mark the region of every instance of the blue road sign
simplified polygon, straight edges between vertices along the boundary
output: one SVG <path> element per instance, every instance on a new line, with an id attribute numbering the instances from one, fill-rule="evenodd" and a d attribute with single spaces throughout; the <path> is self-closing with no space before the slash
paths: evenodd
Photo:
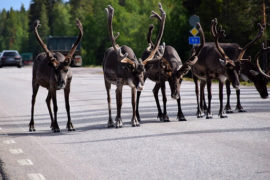
<path id="1" fill-rule="evenodd" d="M 189 36 L 189 44 L 193 45 L 196 44 L 200 44 L 200 37 L 198 36 Z"/>

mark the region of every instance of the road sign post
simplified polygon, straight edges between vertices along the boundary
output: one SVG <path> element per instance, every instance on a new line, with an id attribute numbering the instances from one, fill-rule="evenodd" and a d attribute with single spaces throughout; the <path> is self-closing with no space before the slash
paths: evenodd
<path id="1" fill-rule="evenodd" d="M 197 28 L 196 27 L 197 23 L 201 21 L 200 20 L 199 16 L 195 15 L 192 15 L 189 19 L 189 24 L 193 27 L 190 31 L 190 32 L 192 35 L 193 36 L 189 36 L 189 44 L 195 46 L 193 45 L 200 44 L 200 37 L 198 36 L 196 36 L 199 32 Z"/>

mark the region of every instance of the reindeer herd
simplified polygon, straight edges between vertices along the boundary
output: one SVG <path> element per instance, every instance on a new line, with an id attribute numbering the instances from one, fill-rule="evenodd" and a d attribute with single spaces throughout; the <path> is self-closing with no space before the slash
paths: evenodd
<path id="1" fill-rule="evenodd" d="M 125 45 L 121 46 L 115 42 L 121 33 L 114 34 L 112 23 L 114 12 L 113 7 L 109 5 L 105 10 L 107 14 L 107 21 L 108 31 L 112 46 L 105 51 L 103 61 L 103 68 L 109 115 L 107 127 L 113 127 L 120 128 L 123 124 L 121 116 L 122 98 L 122 90 L 124 85 L 128 85 L 131 89 L 132 116 L 131 121 L 131 125 L 135 127 L 140 125 L 139 102 L 144 83 L 147 78 L 155 82 L 153 92 L 157 107 L 158 113 L 157 118 L 161 121 L 168 122 L 169 118 L 167 114 L 166 104 L 167 100 L 165 82 L 168 81 L 171 92 L 171 97 L 177 101 L 178 110 L 177 117 L 178 121 L 187 121 L 182 111 L 181 106 L 180 88 L 183 76 L 191 70 L 195 85 L 195 90 L 197 102 L 197 118 L 201 117 L 212 118 L 211 106 L 212 92 L 211 88 L 212 80 L 215 79 L 219 81 L 219 98 L 220 102 L 219 117 L 223 119 L 227 117 L 224 111 L 231 113 L 233 112 L 230 105 L 230 83 L 236 89 L 237 101 L 236 110 L 243 112 L 245 111 L 240 102 L 240 78 L 252 81 L 256 88 L 262 98 L 268 98 L 267 84 L 270 76 L 261 69 L 259 62 L 259 58 L 263 52 L 270 52 L 270 47 L 263 46 L 256 56 L 256 64 L 251 62 L 251 58 L 243 59 L 246 50 L 252 46 L 256 41 L 262 37 L 265 28 L 258 23 L 258 33 L 256 37 L 242 48 L 237 43 L 220 43 L 219 39 L 225 36 L 225 31 L 218 24 L 217 19 L 213 19 L 211 23 L 211 33 L 214 38 L 214 42 L 205 42 L 204 32 L 200 24 L 197 23 L 201 38 L 201 45 L 191 48 L 192 54 L 187 60 L 183 62 L 174 47 L 161 42 L 165 27 L 166 14 L 162 7 L 161 3 L 159 3 L 160 15 L 153 10 L 150 17 L 159 21 L 159 32 L 154 44 L 151 38 L 154 26 L 150 24 L 147 40 L 149 46 L 145 48 L 141 58 L 137 58 L 131 47 Z M 37 29 L 41 23 L 37 20 L 34 25 L 34 32 L 37 40 L 45 52 L 38 54 L 34 60 L 32 82 L 33 93 L 32 97 L 31 120 L 29 124 L 29 131 L 35 131 L 34 120 L 34 108 L 36 95 L 40 86 L 48 89 L 48 94 L 46 101 L 51 120 L 51 128 L 55 133 L 60 131 L 57 121 L 57 110 L 58 112 L 56 93 L 57 90 L 64 89 L 65 102 L 68 120 L 67 123 L 67 129 L 71 131 L 75 130 L 71 121 L 69 100 L 70 88 L 72 78 L 72 74 L 70 66 L 71 59 L 83 35 L 83 27 L 80 21 L 77 19 L 77 26 L 79 31 L 79 35 L 67 56 L 50 51 L 40 37 Z M 114 122 L 112 118 L 111 109 L 111 99 L 110 90 L 112 84 L 116 86 L 116 96 L 117 114 Z M 224 84 L 226 85 L 227 101 L 225 108 L 223 106 L 223 88 Z M 158 93 L 161 88 L 163 104 L 163 112 L 159 102 Z M 204 93 L 205 85 L 207 86 L 208 104 L 206 102 Z M 51 99 L 53 102 L 53 107 L 54 117 L 51 108 Z"/>

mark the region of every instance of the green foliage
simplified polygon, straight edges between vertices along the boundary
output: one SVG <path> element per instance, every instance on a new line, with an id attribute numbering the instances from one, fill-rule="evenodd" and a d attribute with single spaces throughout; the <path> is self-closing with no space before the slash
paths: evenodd
<path id="1" fill-rule="evenodd" d="M 24 52 L 33 52 L 34 55 L 42 51 L 35 38 L 33 31 L 33 25 L 36 19 L 39 19 L 42 25 L 38 32 L 46 43 L 46 37 L 50 35 L 65 36 L 75 36 L 79 33 L 75 24 L 75 19 L 79 18 L 83 25 L 84 31 L 84 36 L 82 42 L 82 53 L 84 64 L 87 65 L 91 64 L 96 65 L 101 64 L 105 50 L 111 46 L 107 28 L 107 18 L 104 10 L 109 4 L 113 6 L 115 10 L 115 15 L 113 21 L 113 28 L 115 32 L 120 32 L 120 36 L 117 40 L 118 45 L 128 45 L 133 49 L 137 57 L 140 57 L 142 52 L 147 46 L 147 42 L 146 38 L 150 24 L 154 24 L 155 27 L 152 38 L 154 42 L 159 28 L 159 24 L 157 20 L 148 18 L 153 10 L 159 13 L 158 4 L 159 0 L 69 0 L 68 2 L 61 0 L 32 0 L 28 11 L 23 6 L 19 11 L 9 10 L 4 10 L 0 11 L 0 49 L 17 49 Z M 234 42 L 243 46 L 254 38 L 257 33 L 257 23 L 261 22 L 262 16 L 261 0 L 161 0 L 162 4 L 167 16 L 164 34 L 162 41 L 176 48 L 183 61 L 188 58 L 191 47 L 188 43 L 189 30 L 192 28 L 188 22 L 188 18 L 194 14 L 200 16 L 201 24 L 205 32 L 206 37 L 206 41 L 213 41 L 210 32 L 211 19 L 216 17 L 226 31 L 227 38 L 219 40 L 223 42 Z M 258 51 L 260 41 L 254 47 L 249 49 L 247 54 L 253 55 Z M 270 31 L 268 26 L 263 38 L 269 39 Z"/>
<path id="2" fill-rule="evenodd" d="M 22 6 L 20 11 L 13 11 L 15 10 L 11 9 L 8 11 L 3 10 L 0 15 L 0 34 L 1 32 L 0 41 L 0 48 L 3 49 L 16 49 L 23 52 L 25 44 L 27 44 L 28 35 L 27 31 L 28 27 L 27 22 L 28 22 L 27 13 L 24 7 Z"/>
<path id="3" fill-rule="evenodd" d="M 72 26 L 73 22 L 72 24 L 70 23 L 71 15 L 69 12 L 70 12 L 70 6 L 62 3 L 56 3 L 53 8 L 52 10 L 52 14 L 53 20 L 51 28 L 51 35 L 56 36 L 69 36 L 73 35 Z"/>

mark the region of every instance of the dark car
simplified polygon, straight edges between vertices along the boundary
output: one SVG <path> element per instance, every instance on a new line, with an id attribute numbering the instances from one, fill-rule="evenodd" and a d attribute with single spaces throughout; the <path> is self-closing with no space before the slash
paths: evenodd
<path id="1" fill-rule="evenodd" d="M 17 52 L 19 51 L 13 50 L 3 50 L 3 51 L 0 57 L 0 68 L 1 66 L 10 65 L 15 65 L 20 68 L 23 64 L 21 55 Z"/>

